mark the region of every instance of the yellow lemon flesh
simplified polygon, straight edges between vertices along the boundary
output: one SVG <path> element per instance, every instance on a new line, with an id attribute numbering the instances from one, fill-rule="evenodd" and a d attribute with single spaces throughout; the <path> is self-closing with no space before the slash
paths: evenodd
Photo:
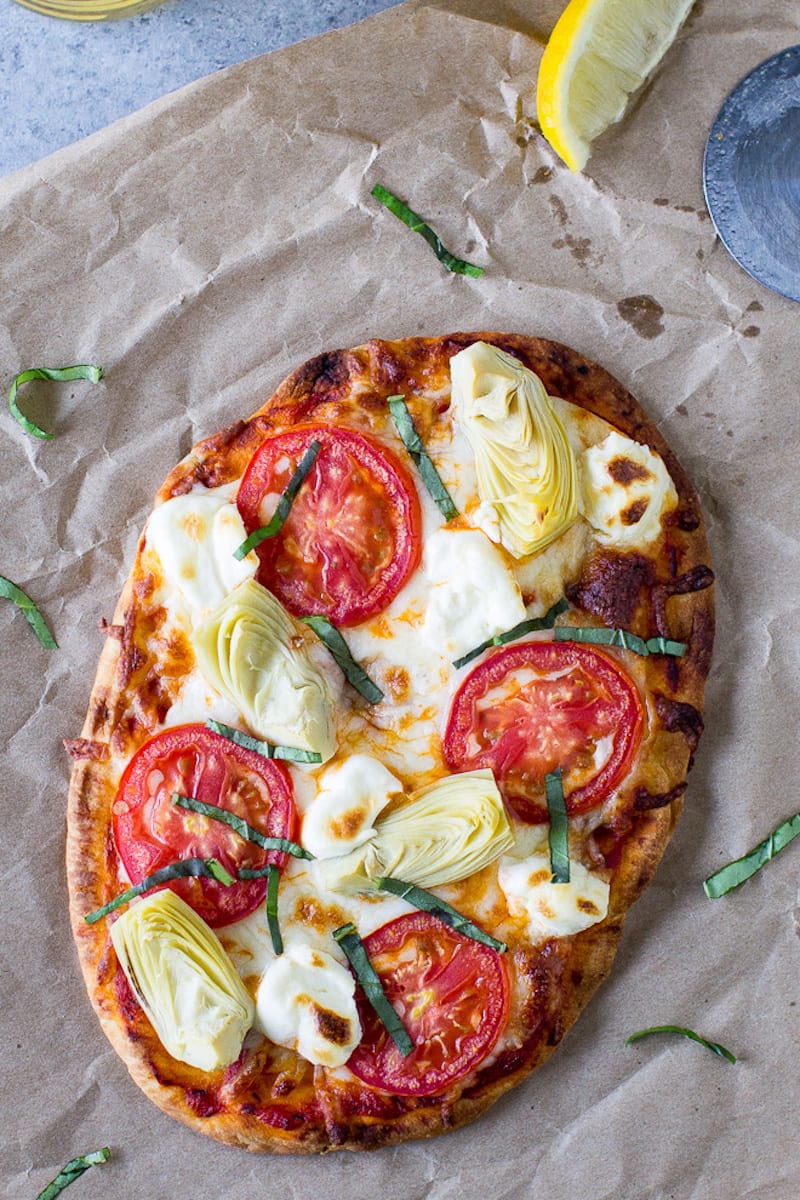
<path id="1" fill-rule="evenodd" d="M 543 133 L 564 162 L 574 171 L 580 171 L 588 160 L 591 142 L 613 123 L 621 119 L 631 94 L 638 89 L 668 50 L 695 0 L 571 0 L 554 28 L 543 55 L 539 73 L 537 95 L 538 118 Z"/>

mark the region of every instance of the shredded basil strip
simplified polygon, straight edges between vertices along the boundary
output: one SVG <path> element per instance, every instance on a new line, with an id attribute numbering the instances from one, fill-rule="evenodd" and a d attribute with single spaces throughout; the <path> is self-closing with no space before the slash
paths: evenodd
<path id="1" fill-rule="evenodd" d="M 647 1028 L 636 1032 L 628 1037 L 625 1042 L 626 1047 L 642 1038 L 653 1034 L 670 1033 L 676 1033 L 696 1042 L 721 1057 L 732 1063 L 736 1063 L 737 1059 L 730 1051 L 720 1044 L 707 1039 L 688 1028 L 674 1025 L 663 1025 Z"/>
<path id="2" fill-rule="evenodd" d="M 727 864 L 715 872 L 704 881 L 703 886 L 706 895 L 710 898 L 717 898 L 738 887 L 757 872 L 779 852 L 800 835 L 800 812 L 779 825 L 770 835 L 747 854 L 742 857 Z"/>
<path id="3" fill-rule="evenodd" d="M 441 263 L 451 272 L 478 278 L 483 275 L 483 268 L 456 257 L 446 250 L 438 236 L 427 223 L 402 200 L 390 191 L 380 185 L 375 185 L 370 193 L 410 229 L 421 235 L 432 249 Z"/>
<path id="4" fill-rule="evenodd" d="M 91 364 L 80 364 L 63 368 L 30 368 L 18 374 L 13 381 L 9 395 L 9 405 L 11 413 L 25 431 L 43 440 L 52 440 L 55 435 L 44 430 L 24 415 L 17 405 L 17 394 L 20 387 L 33 380 L 48 380 L 57 382 L 77 380 L 86 380 L 94 383 L 99 382 L 102 375 L 102 368 Z"/>
<path id="5" fill-rule="evenodd" d="M 370 703 L 379 703 L 383 698 L 383 693 L 360 666 L 354 660 L 344 638 L 328 618 L 320 615 L 302 616 L 302 621 L 310 626 L 325 645 L 350 684 Z"/>
<path id="6" fill-rule="evenodd" d="M 283 954 L 284 947 L 278 919 L 278 891 L 280 879 L 280 868 L 274 864 L 269 864 L 264 867 L 258 868 L 241 868 L 238 872 L 238 878 L 242 881 L 257 879 L 267 877 L 266 909 L 267 920 L 274 952 L 278 957 Z"/>
<path id="7" fill-rule="evenodd" d="M 387 398 L 388 406 L 397 431 L 406 449 L 413 460 L 424 484 L 446 521 L 450 521 L 458 516 L 458 511 L 432 460 L 428 455 L 406 403 L 403 395 L 395 395 Z"/>
<path id="8" fill-rule="evenodd" d="M 369 1002 L 402 1055 L 406 1057 L 414 1050 L 414 1044 L 396 1011 L 386 996 L 381 982 L 370 961 L 363 943 L 351 921 L 333 931 L 332 935 L 344 952 Z"/>
<path id="9" fill-rule="evenodd" d="M 254 738 L 230 726 L 209 718 L 205 723 L 206 727 L 229 740 L 266 758 L 308 763 L 320 763 L 323 759 L 320 753 L 299 748 L 272 744 L 262 740 Z"/>
<path id="10" fill-rule="evenodd" d="M 492 637 L 453 662 L 454 667 L 461 668 L 484 652 L 493 646 L 503 645 L 516 640 L 532 632 L 553 628 L 556 618 L 569 608 L 568 601 L 562 596 L 546 613 L 543 617 L 526 619 L 508 630 Z"/>
<path id="11" fill-rule="evenodd" d="M 273 850 L 287 853 L 297 858 L 310 859 L 315 857 L 296 843 L 284 838 L 267 836 L 248 824 L 244 819 L 227 810 L 177 793 L 172 793 L 172 803 L 182 809 L 195 812 L 227 825 L 242 837 L 266 850 Z"/>
<path id="12" fill-rule="evenodd" d="M 267 867 L 267 886 L 266 909 L 268 924 L 274 952 L 279 957 L 283 952 L 283 942 L 278 919 L 278 891 L 280 879 L 280 870 L 278 866 L 270 863 Z"/>
<path id="13" fill-rule="evenodd" d="M 86 923 L 92 924 L 136 897 L 160 885 L 178 878 L 203 876 L 215 879 L 226 886 L 231 886 L 235 881 L 216 859 L 190 858 L 172 863 L 147 876 L 138 883 L 105 905 L 84 917 Z"/>
<path id="14" fill-rule="evenodd" d="M 107 1146 L 72 1159 L 62 1168 L 56 1178 L 40 1192 L 36 1200 L 54 1200 L 65 1188 L 76 1180 L 87 1170 L 94 1165 L 104 1164 L 110 1156 L 110 1150 Z"/>
<path id="15" fill-rule="evenodd" d="M 398 879 L 390 877 L 381 877 L 374 880 L 377 888 L 400 897 L 416 908 L 435 916 L 458 932 L 499 952 L 507 951 L 507 945 L 491 936 L 446 902 L 430 892 Z"/>
<path id="16" fill-rule="evenodd" d="M 561 769 L 545 775 L 545 784 L 546 798 L 550 822 L 548 837 L 551 867 L 554 883 L 570 883 L 570 865 L 568 845 L 568 819 L 563 789 Z"/>
<path id="17" fill-rule="evenodd" d="M 555 640 L 562 642 L 576 642 L 618 646 L 644 657 L 654 654 L 664 654 L 674 657 L 683 657 L 687 649 L 687 644 L 660 637 L 644 639 L 626 630 L 594 627 L 559 626 L 555 632 Z"/>
<path id="18" fill-rule="evenodd" d="M 7 578 L 0 574 L 0 597 L 10 599 L 21 611 L 30 625 L 42 646 L 49 649 L 57 649 L 57 643 L 37 606 L 24 590 Z"/>
<path id="19" fill-rule="evenodd" d="M 267 525 L 256 528 L 234 552 L 234 559 L 241 560 L 263 541 L 271 538 L 279 532 L 289 514 L 293 502 L 316 459 L 321 447 L 319 441 L 313 440 L 308 447 L 280 497 L 275 512 Z"/>

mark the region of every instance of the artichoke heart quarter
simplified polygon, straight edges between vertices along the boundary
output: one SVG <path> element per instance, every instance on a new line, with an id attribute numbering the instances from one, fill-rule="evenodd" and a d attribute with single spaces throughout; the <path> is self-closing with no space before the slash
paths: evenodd
<path id="1" fill-rule="evenodd" d="M 325 762 L 335 753 L 334 699 L 327 682 L 306 651 L 304 630 L 269 591 L 252 579 L 238 585 L 194 632 L 193 641 L 200 671 L 209 683 L 236 706 L 253 732 L 267 740 L 320 753 Z"/>
<path id="2" fill-rule="evenodd" d="M 391 876 L 423 888 L 445 885 L 463 879 L 488 865 L 513 845 L 515 839 L 491 770 L 478 770 L 448 776 L 414 793 L 403 803 L 376 821 L 374 838 L 366 845 L 362 867 L 370 879 Z"/>
<path id="3" fill-rule="evenodd" d="M 239 1056 L 244 1038 L 254 1021 L 255 1007 L 214 931 L 172 890 L 164 889 L 135 904 L 111 926 L 110 934 L 119 962 L 164 1048 L 176 1059 L 206 1072 L 230 1065 Z"/>
<path id="4" fill-rule="evenodd" d="M 517 558 L 538 552 L 562 534 L 577 519 L 579 491 L 577 465 L 564 426 L 556 414 L 540 379 L 512 356 L 480 340 L 451 358 L 452 399 L 455 415 L 470 444 L 475 457 L 478 489 L 482 503 L 494 509 L 499 523 L 501 544 Z"/>

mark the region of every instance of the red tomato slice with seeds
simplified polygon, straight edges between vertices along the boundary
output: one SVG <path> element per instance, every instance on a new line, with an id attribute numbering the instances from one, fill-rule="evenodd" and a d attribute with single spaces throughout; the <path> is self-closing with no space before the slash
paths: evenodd
<path id="1" fill-rule="evenodd" d="M 356 994 L 363 1036 L 347 1065 L 356 1076 L 368 1085 L 397 1095 L 428 1096 L 444 1090 L 476 1068 L 490 1052 L 505 1025 L 508 1010 L 509 990 L 505 966 L 499 952 L 461 935 L 428 913 L 414 912 L 387 923 L 364 940 L 365 949 L 389 999 L 400 1016 L 415 1046 L 404 1059 L 359 987 Z"/>
<path id="2" fill-rule="evenodd" d="M 240 816 L 264 835 L 295 840 L 299 823 L 287 770 L 280 764 L 244 748 L 199 724 L 171 727 L 149 740 L 133 757 L 123 775 L 112 812 L 116 847 L 132 884 L 173 862 L 193 857 L 216 858 L 235 879 L 239 868 L 259 868 L 271 862 L 281 866 L 287 857 L 284 852 L 266 851 L 250 842 L 223 823 L 173 805 L 173 792 L 218 806 Z M 228 887 L 210 878 L 179 878 L 168 885 L 213 927 L 224 926 L 245 916 L 258 906 L 266 894 L 267 879 L 239 881 Z"/>
<path id="3" fill-rule="evenodd" d="M 356 625 L 388 607 L 420 561 L 422 538 L 421 510 L 415 484 L 409 472 L 391 451 L 363 433 L 342 427 L 306 425 L 269 437 L 254 455 L 240 485 L 237 504 L 248 533 L 268 523 L 278 496 L 286 487 L 311 441 L 319 441 L 321 450 L 304 481 L 278 534 L 257 547 L 261 563 L 258 579 L 296 616 L 322 614 L 338 626 Z"/>
<path id="4" fill-rule="evenodd" d="M 548 820 L 544 784 L 545 775 L 561 767 L 567 811 L 571 816 L 599 806 L 624 776 L 640 743 L 644 721 L 643 705 L 635 685 L 611 654 L 587 644 L 538 640 L 508 646 L 486 658 L 464 681 L 453 699 L 444 736 L 444 755 L 450 768 L 457 771 L 490 767 L 508 804 L 521 819 L 534 823 Z"/>

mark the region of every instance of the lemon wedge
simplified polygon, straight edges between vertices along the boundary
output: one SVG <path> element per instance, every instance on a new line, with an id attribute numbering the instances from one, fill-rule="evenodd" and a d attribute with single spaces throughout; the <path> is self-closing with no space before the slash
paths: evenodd
<path id="1" fill-rule="evenodd" d="M 638 89 L 668 50 L 695 0 L 571 0 L 554 28 L 543 55 L 538 78 L 537 99 L 538 117 L 542 132 L 565 163 L 574 171 L 580 171 L 588 160 L 591 142 L 613 123 L 621 120 L 630 95 Z"/>

